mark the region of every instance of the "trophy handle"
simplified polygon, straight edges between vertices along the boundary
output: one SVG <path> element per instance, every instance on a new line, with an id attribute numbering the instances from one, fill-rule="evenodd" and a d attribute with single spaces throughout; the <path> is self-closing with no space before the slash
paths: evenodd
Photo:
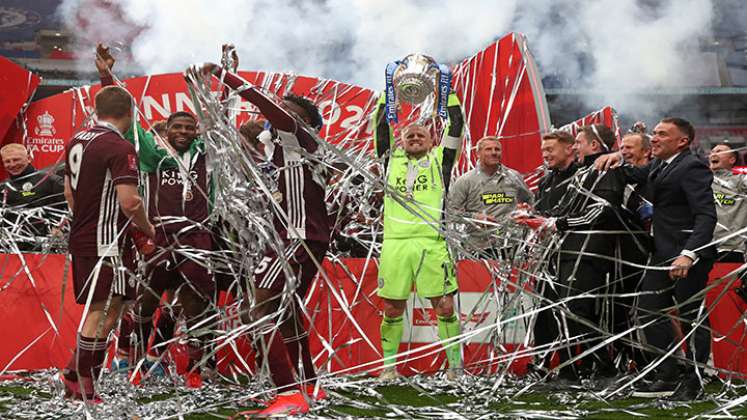
<path id="1" fill-rule="evenodd" d="M 385 71 L 385 93 L 386 97 L 385 108 L 387 120 L 390 123 L 394 122 L 394 123 L 398 122 L 396 98 L 396 93 L 393 82 L 394 74 L 401 64 L 401 61 L 397 60 L 387 64 Z"/>

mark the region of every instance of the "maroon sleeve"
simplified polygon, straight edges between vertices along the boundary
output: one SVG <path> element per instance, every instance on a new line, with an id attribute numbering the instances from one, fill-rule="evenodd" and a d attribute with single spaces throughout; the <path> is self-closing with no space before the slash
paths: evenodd
<path id="1" fill-rule="evenodd" d="M 65 147 L 64 156 L 64 175 L 69 177 L 72 175 L 71 174 L 68 163 L 69 154 L 69 150 L 72 140 L 73 139 L 69 140 Z"/>
<path id="2" fill-rule="evenodd" d="M 239 95 L 250 102 L 257 107 L 260 111 L 276 129 L 294 134 L 298 139 L 300 145 L 310 152 L 314 152 L 318 146 L 313 136 L 297 123 L 296 119 L 289 113 L 241 77 L 225 70 L 221 66 L 216 66 L 212 73 L 230 87 L 238 91 Z"/>
<path id="3" fill-rule="evenodd" d="M 114 85 L 114 81 L 112 76 L 113 75 L 109 74 L 108 75 L 100 77 L 100 80 L 102 88 L 108 86 Z"/>
<path id="4" fill-rule="evenodd" d="M 138 181 L 138 161 L 134 146 L 124 140 L 118 140 L 118 145 L 112 149 L 112 154 L 109 160 L 109 169 L 111 173 L 113 184 L 133 184 L 137 185 Z"/>

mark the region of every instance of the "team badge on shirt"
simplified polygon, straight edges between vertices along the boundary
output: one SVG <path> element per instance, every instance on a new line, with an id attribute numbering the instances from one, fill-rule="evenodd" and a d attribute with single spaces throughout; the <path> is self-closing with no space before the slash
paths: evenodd
<path id="1" fill-rule="evenodd" d="M 130 170 L 137 171 L 137 160 L 135 155 L 128 155 L 128 167 Z"/>
<path id="2" fill-rule="evenodd" d="M 26 182 L 21 186 L 22 190 L 21 195 L 24 197 L 34 196 L 36 193 L 32 191 L 34 185 L 30 182 Z"/>

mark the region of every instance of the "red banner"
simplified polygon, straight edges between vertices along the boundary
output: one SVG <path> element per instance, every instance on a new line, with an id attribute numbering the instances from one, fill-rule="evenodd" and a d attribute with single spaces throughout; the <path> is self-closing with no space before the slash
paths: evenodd
<path id="1" fill-rule="evenodd" d="M 601 124 L 610 128 L 615 134 L 617 139 L 618 147 L 621 140 L 620 128 L 616 111 L 610 106 L 605 106 L 604 108 L 587 115 L 575 121 L 561 127 L 559 130 L 570 132 L 575 137 L 581 128 L 588 125 Z"/>
<path id="2" fill-rule="evenodd" d="M 500 138 L 503 149 L 503 163 L 508 166 L 522 173 L 528 173 L 538 167 L 542 162 L 540 150 L 541 135 L 548 131 L 551 125 L 549 112 L 541 79 L 534 60 L 528 48 L 526 37 L 518 33 L 511 33 L 455 67 L 453 86 L 462 102 L 467 119 L 472 146 L 484 136 L 495 136 Z M 473 150 L 465 150 L 465 154 L 473 165 L 476 158 Z"/>
<path id="3" fill-rule="evenodd" d="M 3 97 L 0 103 L 0 139 L 4 138 L 11 127 L 22 122 L 21 113 L 25 104 L 30 100 L 39 84 L 41 79 L 36 75 L 26 70 L 4 57 L 0 56 L 0 85 L 3 89 Z M 3 167 L 0 167 L 0 179 L 5 178 L 6 174 Z"/>
<path id="4" fill-rule="evenodd" d="M 709 286 L 713 286 L 706 295 L 706 304 L 708 308 L 714 307 L 709 318 L 713 341 L 712 348 L 713 361 L 715 366 L 732 372 L 738 372 L 743 375 L 735 375 L 744 379 L 747 374 L 747 330 L 742 316 L 747 310 L 747 303 L 733 291 L 741 285 L 741 280 L 727 275 L 742 265 L 735 263 L 716 263 L 710 274 Z M 721 377 L 733 376 L 723 372 L 718 372 Z"/>
<path id="5" fill-rule="evenodd" d="M 520 34 L 510 34 L 453 68 L 453 87 L 462 101 L 468 125 L 470 144 L 474 145 L 480 138 L 489 135 L 501 137 L 504 148 L 503 159 L 505 164 L 522 172 L 533 170 L 542 162 L 539 147 L 541 133 L 550 128 L 549 114 L 539 75 L 524 36 Z M 325 125 L 320 134 L 326 141 L 346 147 L 372 148 L 373 127 L 370 118 L 377 99 L 376 91 L 336 81 L 278 73 L 260 72 L 239 72 L 245 79 L 280 96 L 290 93 L 307 96 L 318 105 L 325 120 Z M 13 127 L 3 141 L 25 143 L 32 153 L 34 166 L 41 168 L 59 162 L 65 144 L 74 133 L 82 129 L 92 111 L 92 100 L 100 85 L 75 89 L 32 103 L 23 118 L 28 130 L 24 133 L 20 126 Z M 155 121 L 167 118 L 172 112 L 181 111 L 195 112 L 195 108 L 182 75 L 176 73 L 126 79 L 124 83 L 135 99 L 139 109 L 141 122 L 147 128 Z M 248 119 L 254 110 L 250 104 L 241 101 L 237 118 L 239 122 Z M 473 165 L 476 158 L 471 147 L 466 147 L 461 169 Z"/>
<path id="6" fill-rule="evenodd" d="M 0 307 L 1 319 L 14 321 L 0 324 L 0 334 L 4 339 L 0 347 L 0 364 L 4 371 L 40 369 L 63 366 L 71 354 L 82 310 L 73 300 L 69 272 L 65 268 L 65 256 L 26 254 L 20 256 L 4 254 L 0 259 L 4 271 Z M 318 277 L 307 296 L 312 352 L 319 367 L 324 366 L 328 371 L 345 374 L 375 369 L 380 359 L 380 341 L 381 303 L 376 294 L 377 264 L 375 260 L 343 259 L 338 264 L 324 260 L 324 276 Z M 459 263 L 457 272 L 460 289 L 458 300 L 463 332 L 470 336 L 463 350 L 465 365 L 471 372 L 484 373 L 506 368 L 520 375 L 526 371 L 527 357 L 515 357 L 527 330 L 524 318 L 506 322 L 534 304 L 531 300 L 522 298 L 521 304 L 512 306 L 513 314 L 500 309 L 490 290 L 501 285 L 490 274 L 485 262 L 465 261 Z M 732 284 L 720 298 L 726 285 L 723 281 L 707 293 L 706 304 L 715 306 L 709 318 L 714 332 L 713 355 L 716 367 L 747 374 L 747 338 L 741 316 L 747 306 L 733 291 L 739 283 Z M 413 351 L 400 369 L 402 373 L 431 372 L 442 367 L 445 356 L 438 345 L 428 345 L 436 339 L 436 328 L 430 306 L 413 299 L 406 315 L 409 324 L 403 336 L 402 352 Z M 228 343 L 218 352 L 219 368 L 224 374 L 234 370 L 246 371 L 254 368 L 250 347 L 245 337 Z M 733 264 L 717 264 L 711 275 L 712 283 L 737 266 Z M 179 346 L 172 346 L 172 353 L 178 367 L 184 368 L 187 364 Z M 219 302 L 229 315 L 236 312 L 224 295 Z M 502 319 L 500 336 L 494 337 L 496 330 L 493 326 L 498 316 Z M 225 324 L 225 331 L 232 331 L 236 325 Z M 517 292 L 511 284 L 507 289 L 510 294 Z M 493 342 L 502 342 L 501 348 L 494 348 Z M 488 290 L 487 299 L 479 299 Z"/>

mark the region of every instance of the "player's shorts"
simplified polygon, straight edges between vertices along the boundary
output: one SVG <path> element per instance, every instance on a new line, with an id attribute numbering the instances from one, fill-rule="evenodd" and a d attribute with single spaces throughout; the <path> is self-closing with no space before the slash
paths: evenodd
<path id="1" fill-rule="evenodd" d="M 122 257 L 77 256 L 73 254 L 72 262 L 74 294 L 76 303 L 83 304 L 90 302 L 106 301 L 112 296 L 123 296 L 125 300 L 134 300 L 136 295 L 136 283 L 131 271 L 127 269 Z"/>
<path id="2" fill-rule="evenodd" d="M 147 287 L 159 295 L 166 289 L 176 289 L 184 285 L 190 287 L 204 298 L 213 301 L 215 292 L 215 282 L 207 264 L 208 257 L 202 251 L 211 251 L 213 247 L 211 232 L 202 231 L 178 235 L 158 233 L 156 239 L 157 249 L 153 257 L 149 259 L 146 268 L 147 285 L 140 285 Z M 145 291 L 138 291 L 139 294 Z"/>
<path id="3" fill-rule="evenodd" d="M 275 251 L 270 248 L 255 271 L 253 280 L 255 288 L 268 289 L 278 294 L 283 291 L 287 282 L 286 267 L 292 272 L 297 280 L 296 293 L 304 297 L 318 271 L 317 262 L 320 266 L 329 246 L 328 242 L 314 241 L 290 240 L 285 242 L 284 253 L 279 257 Z"/>
<path id="4" fill-rule="evenodd" d="M 449 253 L 444 240 L 431 238 L 411 238 L 407 239 L 384 239 L 380 260 L 378 278 L 378 297 L 394 300 L 405 300 L 409 298 L 414 281 L 418 296 L 425 298 L 433 298 L 451 294 L 458 289 L 453 261 Z"/>

